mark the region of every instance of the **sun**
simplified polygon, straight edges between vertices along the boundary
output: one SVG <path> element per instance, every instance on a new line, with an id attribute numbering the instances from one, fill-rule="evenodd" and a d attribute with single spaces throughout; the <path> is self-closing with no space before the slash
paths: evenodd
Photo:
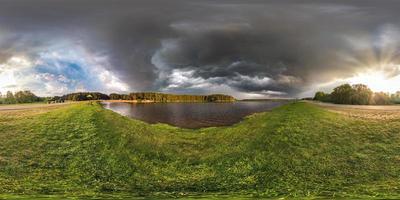
<path id="1" fill-rule="evenodd" d="M 400 75 L 392 76 L 393 77 L 388 77 L 384 71 L 380 70 L 371 70 L 366 72 L 357 74 L 357 75 L 347 80 L 350 84 L 365 84 L 375 92 L 382 92 L 395 93 L 396 91 L 400 91 Z"/>

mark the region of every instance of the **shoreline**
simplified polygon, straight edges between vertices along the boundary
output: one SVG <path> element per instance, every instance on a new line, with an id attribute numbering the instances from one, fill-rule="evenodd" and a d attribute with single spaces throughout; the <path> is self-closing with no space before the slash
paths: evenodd
<path id="1" fill-rule="evenodd" d="M 114 103 L 112 102 L 121 103 L 135 103 L 140 104 L 145 103 L 143 104 L 150 103 L 228 103 L 239 102 L 238 100 L 234 101 L 210 101 L 212 102 L 206 101 L 169 101 L 163 102 L 159 101 L 145 100 L 110 100 L 100 100 L 100 102 L 105 102 Z"/>

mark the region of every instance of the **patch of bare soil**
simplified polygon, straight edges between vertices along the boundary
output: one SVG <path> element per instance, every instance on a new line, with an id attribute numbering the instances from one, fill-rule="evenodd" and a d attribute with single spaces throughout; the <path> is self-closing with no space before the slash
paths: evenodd
<path id="1" fill-rule="evenodd" d="M 400 119 L 400 105 L 384 105 L 380 106 L 358 105 L 343 105 L 327 103 L 316 102 L 312 101 L 308 101 L 308 102 L 330 110 L 330 111 L 346 115 L 350 117 L 352 117 L 364 119 L 387 120 Z"/>
<path id="2" fill-rule="evenodd" d="M 43 103 L 34 104 L 36 103 L 30 104 L 16 104 L 4 105 L 0 106 L 0 111 L 6 111 L 17 110 L 21 110 L 37 108 L 43 108 L 54 107 L 58 107 L 70 104 L 72 103 L 68 102 L 66 103 L 48 104 Z"/>
<path id="3" fill-rule="evenodd" d="M 19 104 L 9 105 L 4 105 L 0 106 L 0 117 L 3 119 L 9 118 L 9 117 L 14 119 L 15 118 L 28 116 L 48 112 L 52 110 L 67 106 L 73 103 L 67 102 L 69 103 L 49 104 L 25 104 L 17 105 Z"/>

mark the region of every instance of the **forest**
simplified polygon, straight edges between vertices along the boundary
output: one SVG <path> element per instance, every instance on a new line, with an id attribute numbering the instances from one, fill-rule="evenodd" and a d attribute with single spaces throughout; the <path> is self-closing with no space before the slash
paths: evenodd
<path id="1" fill-rule="evenodd" d="M 400 90 L 393 94 L 382 92 L 374 92 L 367 86 L 363 84 L 356 84 L 352 85 L 348 84 L 343 84 L 333 89 L 332 93 L 326 93 L 321 91 L 317 91 L 313 99 L 314 100 L 339 104 L 365 105 L 378 105 L 399 104 L 400 102 Z"/>
<path id="2" fill-rule="evenodd" d="M 72 93 L 64 95 L 61 97 L 63 100 L 76 101 L 95 100 L 106 100 L 110 99 L 108 95 L 102 93 L 96 92 L 79 92 L 75 93 Z"/>

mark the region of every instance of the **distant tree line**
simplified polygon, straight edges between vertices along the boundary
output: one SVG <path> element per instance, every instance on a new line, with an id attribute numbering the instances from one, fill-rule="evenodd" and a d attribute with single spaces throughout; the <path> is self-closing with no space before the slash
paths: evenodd
<path id="1" fill-rule="evenodd" d="M 343 84 L 333 89 L 332 93 L 325 93 L 320 91 L 316 93 L 313 99 L 318 101 L 335 103 L 338 104 L 342 104 L 365 105 L 384 105 L 396 103 L 400 103 L 400 91 L 393 94 L 386 93 L 382 92 L 374 92 L 364 84 L 357 84 L 353 85 L 347 84 Z"/>
<path id="2" fill-rule="evenodd" d="M 223 102 L 236 101 L 232 96 L 220 94 L 204 95 L 187 95 L 169 94 L 153 92 L 139 92 L 127 94 L 121 94 L 113 93 L 109 95 L 97 92 L 79 92 L 75 93 L 67 94 L 61 97 L 62 99 L 67 100 L 74 101 L 97 100 L 133 100 L 137 101 L 166 102 Z"/>
<path id="3" fill-rule="evenodd" d="M 109 95 L 97 92 L 80 92 L 67 94 L 62 96 L 46 97 L 39 97 L 29 91 L 20 91 L 13 93 L 9 91 L 4 95 L 0 94 L 0 104 L 30 103 L 34 102 L 45 101 L 49 103 L 60 103 L 66 101 L 75 101 L 98 100 L 134 100 L 139 102 L 143 101 L 160 102 L 230 102 L 236 100 L 232 96 L 220 94 L 204 95 L 188 95 L 168 94 L 152 92 L 141 92 L 126 94 L 119 94 L 113 93 Z"/>
<path id="4" fill-rule="evenodd" d="M 63 100 L 76 101 L 95 100 L 107 100 L 111 98 L 107 95 L 102 93 L 96 92 L 79 92 L 77 93 L 72 93 L 64 95 L 61 97 Z"/>
<path id="5" fill-rule="evenodd" d="M 141 101 L 164 102 L 228 102 L 235 101 L 235 98 L 231 96 L 227 95 L 220 94 L 204 95 L 186 95 L 170 94 L 151 92 L 136 92 L 138 93 L 122 94 L 116 94 L 114 93 L 109 96 L 111 100 L 132 100 Z"/>
<path id="6" fill-rule="evenodd" d="M 36 102 L 45 101 L 45 98 L 39 97 L 35 95 L 35 94 L 28 90 L 24 91 L 18 91 L 14 93 L 10 91 L 7 91 L 4 95 L 0 93 L 0 104 L 7 104 L 26 103 L 31 103 Z"/>

